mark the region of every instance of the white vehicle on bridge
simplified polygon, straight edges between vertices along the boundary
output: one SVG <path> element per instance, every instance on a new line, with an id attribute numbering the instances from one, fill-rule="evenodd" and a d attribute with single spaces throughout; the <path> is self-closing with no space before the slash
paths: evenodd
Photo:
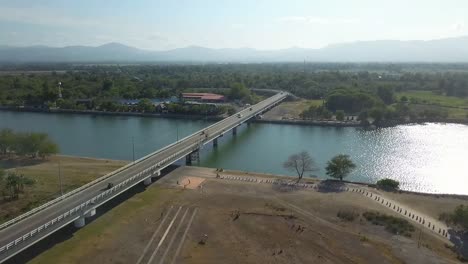
<path id="1" fill-rule="evenodd" d="M 159 175 L 162 169 L 189 155 L 200 151 L 200 137 L 209 137 L 209 131 L 216 131 L 215 137 L 221 130 L 221 135 L 227 131 L 232 129 L 235 135 L 238 126 L 244 123 L 230 116 L 229 117 L 209 126 L 201 131 L 193 134 L 181 140 L 155 151 L 142 158 L 63 195 L 0 225 L 0 263 L 4 262 L 42 239 L 59 230 L 71 222 L 79 229 L 86 224 L 86 218 L 95 213 L 96 208 L 134 186 L 142 182 L 146 185 L 151 184 L 153 175 Z M 234 114 L 239 118 L 252 118 L 256 114 L 267 110 L 284 99 L 285 96 L 275 95 L 255 105 L 255 109 L 246 116 L 241 113 Z"/>

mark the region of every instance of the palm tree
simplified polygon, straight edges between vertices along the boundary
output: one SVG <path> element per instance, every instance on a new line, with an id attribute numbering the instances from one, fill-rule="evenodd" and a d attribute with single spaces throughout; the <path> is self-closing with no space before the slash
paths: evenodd
<path id="1" fill-rule="evenodd" d="M 334 157 L 329 161 L 327 162 L 326 173 L 328 176 L 339 179 L 342 181 L 344 177 L 345 177 L 356 168 L 356 165 L 351 160 L 349 155 L 348 155 L 341 154 Z"/>

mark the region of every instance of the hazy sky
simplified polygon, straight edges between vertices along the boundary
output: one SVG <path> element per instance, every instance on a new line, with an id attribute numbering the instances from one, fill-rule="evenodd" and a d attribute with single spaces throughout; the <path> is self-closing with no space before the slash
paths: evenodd
<path id="1" fill-rule="evenodd" d="M 293 0 L 286 1 L 266 0 L 126 0 L 0 0 L 0 45 L 44 45 L 55 46 L 78 45 L 98 45 L 110 42 L 117 42 L 145 49 L 160 50 L 195 45 L 216 48 L 231 48 L 248 47 L 260 49 L 276 49 L 292 47 L 318 48 L 328 44 L 361 40 L 394 39 L 404 40 L 419 39 L 423 40 L 468 35 L 468 0 Z"/>

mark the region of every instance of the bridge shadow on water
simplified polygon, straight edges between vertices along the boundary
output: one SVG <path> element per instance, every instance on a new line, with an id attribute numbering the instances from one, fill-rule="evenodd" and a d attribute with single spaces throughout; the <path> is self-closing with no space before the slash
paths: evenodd
<path id="1" fill-rule="evenodd" d="M 52 234 L 33 245 L 5 262 L 5 264 L 18 264 L 26 263 L 58 244 L 59 244 L 73 237 L 75 232 L 81 228 L 76 228 L 72 222 L 61 229 Z M 86 225 L 82 228 L 86 228 L 86 226 L 115 207 L 136 195 L 146 190 L 147 187 L 142 182 L 120 194 L 113 199 L 100 206 L 96 210 L 96 215 L 86 218 Z M 153 178 L 153 182 L 157 181 L 178 167 L 177 165 L 172 165 L 162 170 L 160 177 Z"/>

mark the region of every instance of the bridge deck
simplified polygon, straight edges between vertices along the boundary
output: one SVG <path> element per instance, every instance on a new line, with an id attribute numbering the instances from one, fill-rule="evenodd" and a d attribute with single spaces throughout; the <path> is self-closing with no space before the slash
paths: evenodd
<path id="1" fill-rule="evenodd" d="M 155 172 L 164 168 L 207 143 L 266 110 L 284 99 L 289 94 L 281 92 L 257 104 L 243 110 L 183 139 L 151 154 L 122 169 L 118 170 L 105 178 L 98 181 L 85 189 L 56 202 L 37 212 L 5 228 L 0 231 L 0 263 L 11 257 L 69 223 L 81 217 L 86 213 L 149 177 Z M 115 185 L 112 189 L 106 190 L 109 181 Z"/>

